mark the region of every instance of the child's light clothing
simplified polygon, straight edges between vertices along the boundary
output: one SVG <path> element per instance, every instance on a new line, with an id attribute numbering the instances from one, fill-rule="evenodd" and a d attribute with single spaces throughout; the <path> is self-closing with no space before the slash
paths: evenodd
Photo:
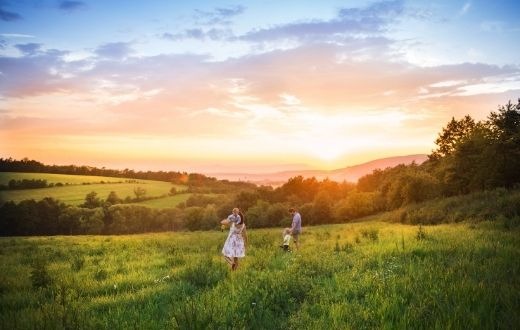
<path id="1" fill-rule="evenodd" d="M 290 244 L 291 236 L 290 234 L 286 234 L 284 237 L 283 241 L 283 245 L 287 245 L 288 246 Z"/>
<path id="2" fill-rule="evenodd" d="M 292 238 L 290 234 L 286 233 L 283 237 L 283 243 L 280 247 L 285 251 L 289 252 L 290 251 L 289 246 L 291 239 Z"/>

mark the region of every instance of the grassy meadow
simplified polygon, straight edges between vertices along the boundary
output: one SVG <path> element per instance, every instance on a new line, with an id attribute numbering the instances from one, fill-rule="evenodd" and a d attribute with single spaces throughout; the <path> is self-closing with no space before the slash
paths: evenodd
<path id="1" fill-rule="evenodd" d="M 159 198 L 138 202 L 133 204 L 145 206 L 156 209 L 160 209 L 176 207 L 179 203 L 186 202 L 192 194 L 190 193 L 177 193 L 176 195 Z"/>
<path id="2" fill-rule="evenodd" d="M 83 203 L 87 194 L 93 191 L 97 192 L 99 198 L 105 199 L 111 191 L 115 191 L 120 198 L 124 198 L 128 196 L 135 197 L 134 192 L 134 188 L 138 187 L 145 188 L 147 197 L 158 196 L 165 196 L 163 201 L 158 202 L 144 201 L 136 204 L 143 204 L 152 207 L 174 207 L 180 202 L 184 201 L 190 196 L 186 194 L 171 197 L 167 196 L 171 188 L 174 187 L 180 192 L 187 188 L 181 185 L 174 185 L 168 182 L 148 180 L 139 180 L 110 177 L 36 173 L 0 172 L 0 184 L 6 184 L 11 180 L 36 179 L 47 180 L 48 183 L 61 183 L 65 185 L 46 188 L 0 191 L 0 199 L 6 201 L 11 201 L 18 202 L 29 199 L 40 200 L 46 197 L 52 197 L 70 205 L 79 205 Z"/>
<path id="3" fill-rule="evenodd" d="M 280 250 L 281 229 L 250 230 L 247 255 L 236 272 L 230 272 L 220 254 L 227 232 L 195 232 L 148 234 L 128 236 L 68 236 L 13 238 L 0 238 L 0 326 L 5 329 L 43 328 L 48 329 L 74 328 L 151 329 L 179 328 L 196 329 L 216 328 L 279 329 L 456 328 L 518 328 L 520 324 L 520 229 L 508 229 L 498 222 L 464 223 L 421 227 L 410 225 L 384 223 L 375 218 L 365 222 L 304 228 L 301 238 L 303 245 L 298 252 L 286 253 Z"/>

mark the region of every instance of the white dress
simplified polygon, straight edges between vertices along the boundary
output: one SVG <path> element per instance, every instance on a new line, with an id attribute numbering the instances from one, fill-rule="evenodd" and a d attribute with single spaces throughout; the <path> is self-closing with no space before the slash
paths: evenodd
<path id="1" fill-rule="evenodd" d="M 227 257 L 233 258 L 236 257 L 240 258 L 245 257 L 245 247 L 244 240 L 242 235 L 242 231 L 245 230 L 245 225 L 237 226 L 232 222 L 230 229 L 229 234 L 225 242 L 222 250 L 222 254 Z"/>

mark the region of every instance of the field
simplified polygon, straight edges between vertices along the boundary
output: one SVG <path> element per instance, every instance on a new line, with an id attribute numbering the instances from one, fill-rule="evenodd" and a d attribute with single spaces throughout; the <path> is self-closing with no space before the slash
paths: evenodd
<path id="1" fill-rule="evenodd" d="M 179 191 L 185 190 L 186 186 L 176 185 L 167 182 L 148 180 L 137 180 L 121 178 L 94 176 L 84 176 L 53 174 L 39 173 L 24 173 L 0 172 L 0 184 L 5 184 L 12 179 L 18 180 L 27 179 L 38 179 L 47 180 L 48 183 L 61 183 L 65 186 L 52 187 L 50 188 L 15 190 L 0 191 L 0 199 L 7 201 L 11 200 L 17 202 L 28 199 L 40 200 L 46 197 L 52 197 L 68 204 L 73 205 L 79 205 L 83 203 L 86 195 L 93 191 L 97 192 L 99 198 L 105 199 L 111 191 L 115 191 L 120 198 L 124 198 L 128 196 L 135 197 L 134 192 L 134 188 L 141 187 L 146 190 L 146 196 L 160 196 L 167 195 L 173 186 Z M 176 199 L 182 201 L 188 198 L 185 194 L 178 197 L 171 198 L 156 205 L 166 205 L 170 207 L 174 206 L 170 202 L 174 203 Z M 127 182 L 127 180 L 132 180 L 136 182 Z"/>
<path id="2" fill-rule="evenodd" d="M 227 233 L 216 232 L 166 233 L 129 236 L 101 236 L 0 238 L 0 323 L 4 329 L 46 328 L 50 329 L 71 328 L 154 329 L 177 328 L 200 329 L 213 328 L 328 329 L 407 328 L 413 329 L 428 328 L 520 328 L 520 240 L 519 229 L 506 230 L 503 224 L 490 222 L 452 224 L 421 227 L 375 221 L 305 228 L 301 237 L 303 245 L 298 252 L 285 253 L 278 248 L 281 238 L 280 229 L 250 230 L 247 255 L 236 272 L 230 272 L 219 254 Z"/>
<path id="3" fill-rule="evenodd" d="M 184 202 L 193 194 L 189 193 L 178 193 L 177 195 L 171 196 L 144 201 L 136 203 L 132 203 L 134 204 L 146 206 L 151 208 L 160 209 L 167 208 L 176 207 L 179 203 Z"/>

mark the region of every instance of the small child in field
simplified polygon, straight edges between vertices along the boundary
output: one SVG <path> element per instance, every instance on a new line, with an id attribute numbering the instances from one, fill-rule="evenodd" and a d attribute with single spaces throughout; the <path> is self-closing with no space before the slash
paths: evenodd
<path id="1" fill-rule="evenodd" d="M 282 234 L 283 239 L 283 243 L 280 247 L 285 251 L 290 252 L 289 246 L 291 238 L 290 232 L 290 228 L 285 228 Z"/>

